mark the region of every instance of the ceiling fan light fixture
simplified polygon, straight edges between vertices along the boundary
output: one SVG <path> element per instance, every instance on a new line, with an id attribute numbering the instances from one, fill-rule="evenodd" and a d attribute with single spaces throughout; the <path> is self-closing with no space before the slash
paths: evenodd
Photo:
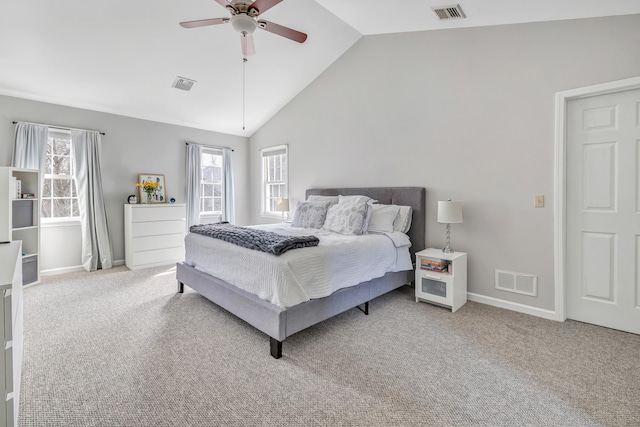
<path id="1" fill-rule="evenodd" d="M 245 14 L 239 14 L 231 17 L 231 23 L 234 29 L 238 32 L 242 34 L 253 34 L 258 24 L 255 19 Z"/>

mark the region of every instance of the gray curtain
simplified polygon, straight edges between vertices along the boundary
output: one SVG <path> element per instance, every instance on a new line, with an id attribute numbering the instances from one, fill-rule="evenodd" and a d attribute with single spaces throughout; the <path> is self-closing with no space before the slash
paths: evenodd
<path id="1" fill-rule="evenodd" d="M 200 186 L 202 177 L 201 164 L 201 156 L 202 146 L 198 144 L 188 143 L 186 146 L 186 165 L 185 169 L 186 173 L 185 182 L 186 187 L 185 191 L 186 195 L 186 218 L 187 232 L 190 226 L 200 224 Z"/>
<path id="2" fill-rule="evenodd" d="M 82 244 L 82 265 L 86 271 L 111 268 L 113 256 L 109 236 L 102 184 L 100 162 L 101 139 L 99 132 L 72 130 L 71 135 L 73 150 L 73 163 L 75 171 L 81 222 Z"/>
<path id="3" fill-rule="evenodd" d="M 235 223 L 234 191 L 233 173 L 232 168 L 231 154 L 232 150 L 228 148 L 223 148 L 223 160 L 224 198 L 224 207 L 222 219 L 231 223 Z"/>
<path id="4" fill-rule="evenodd" d="M 46 149 L 48 138 L 48 127 L 43 125 L 38 125 L 20 122 L 16 124 L 15 133 L 15 143 L 12 158 L 12 165 L 19 168 L 36 169 L 40 171 L 40 178 L 42 183 L 45 166 Z"/>

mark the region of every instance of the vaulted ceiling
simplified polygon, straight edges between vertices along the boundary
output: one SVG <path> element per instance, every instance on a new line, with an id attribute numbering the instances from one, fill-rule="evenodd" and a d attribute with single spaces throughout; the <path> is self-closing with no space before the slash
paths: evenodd
<path id="1" fill-rule="evenodd" d="M 240 36 L 229 24 L 186 29 L 177 24 L 182 21 L 231 16 L 215 0 L 114 0 L 104 1 L 68 0 L 14 0 L 3 4 L 0 16 L 0 94 L 239 135 L 250 136 L 363 36 L 387 33 L 432 30 L 640 13 L 640 0 L 482 0 L 461 0 L 459 4 L 468 18 L 440 21 L 431 7 L 452 5 L 447 0 L 285 0 L 265 12 L 260 18 L 307 33 L 309 38 L 302 45 L 261 29 L 254 33 L 256 53 L 243 62 Z M 191 91 L 177 90 L 171 86 L 178 76 L 196 80 Z"/>

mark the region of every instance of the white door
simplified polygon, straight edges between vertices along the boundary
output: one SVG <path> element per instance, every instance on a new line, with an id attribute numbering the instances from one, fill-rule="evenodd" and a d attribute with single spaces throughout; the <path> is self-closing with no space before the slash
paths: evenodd
<path id="1" fill-rule="evenodd" d="M 566 292 L 568 318 L 634 333 L 640 334 L 640 203 L 640 89 L 569 101 L 567 112 L 567 202 L 566 206 L 567 224 Z"/>

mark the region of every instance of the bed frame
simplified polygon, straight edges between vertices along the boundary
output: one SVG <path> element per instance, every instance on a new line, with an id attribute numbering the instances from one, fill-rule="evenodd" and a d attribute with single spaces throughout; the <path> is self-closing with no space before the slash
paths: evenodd
<path id="1" fill-rule="evenodd" d="M 198 270 L 180 261 L 177 266 L 178 293 L 183 293 L 185 284 L 216 304 L 270 336 L 271 355 L 278 360 L 282 355 L 282 342 L 289 336 L 352 308 L 358 308 L 368 315 L 368 304 L 370 300 L 411 282 L 413 278 L 413 271 L 407 271 L 388 273 L 384 276 L 347 288 L 341 289 L 326 297 L 307 301 L 288 308 L 279 307 L 222 280 Z M 425 211 L 426 189 L 421 187 L 373 187 L 371 188 L 338 188 L 308 189 L 305 195 L 366 195 L 383 204 L 391 204 L 411 206 L 413 210 L 412 226 L 408 233 L 412 243 L 410 250 L 413 260 L 416 252 L 425 248 Z M 364 308 L 359 307 L 364 304 Z"/>

